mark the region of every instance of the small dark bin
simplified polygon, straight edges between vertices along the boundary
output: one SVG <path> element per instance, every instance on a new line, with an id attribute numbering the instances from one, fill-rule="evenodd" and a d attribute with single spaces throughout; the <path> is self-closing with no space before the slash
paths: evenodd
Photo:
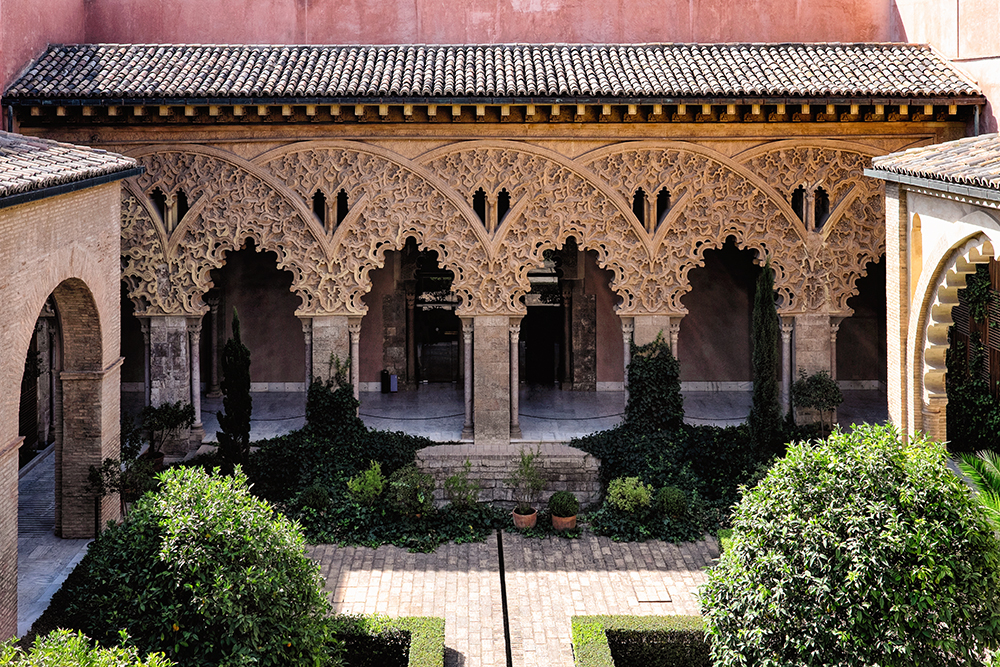
<path id="1" fill-rule="evenodd" d="M 381 372 L 381 393 L 396 393 L 398 390 L 398 376 L 395 374 L 390 374 L 386 369 Z"/>

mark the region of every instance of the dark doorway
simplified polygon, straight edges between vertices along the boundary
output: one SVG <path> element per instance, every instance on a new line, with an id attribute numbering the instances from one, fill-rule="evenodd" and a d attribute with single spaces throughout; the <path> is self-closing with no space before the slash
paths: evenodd
<path id="1" fill-rule="evenodd" d="M 416 306 L 414 316 L 414 325 L 416 338 L 417 376 L 421 382 L 456 382 L 462 378 L 460 355 L 461 321 L 455 313 L 459 298 L 450 290 L 454 274 L 440 267 L 437 260 L 437 253 L 433 251 L 421 251 L 416 259 L 415 281 L 416 285 Z"/>

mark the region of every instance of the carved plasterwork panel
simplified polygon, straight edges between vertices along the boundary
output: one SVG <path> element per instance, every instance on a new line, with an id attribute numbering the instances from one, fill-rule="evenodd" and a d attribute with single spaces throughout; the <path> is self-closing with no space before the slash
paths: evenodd
<path id="1" fill-rule="evenodd" d="M 139 152 L 133 156 L 148 169 L 137 183 L 148 197 L 153 188 L 166 183 L 171 190 L 180 188 L 189 194 L 191 208 L 160 249 L 147 248 L 145 253 L 130 252 L 130 272 L 147 277 L 166 267 L 168 287 L 163 280 L 158 282 L 156 309 L 165 313 L 204 313 L 207 309 L 200 296 L 212 287 L 209 270 L 223 266 L 227 252 L 240 248 L 247 239 L 253 239 L 259 250 L 276 252 L 278 268 L 293 273 L 292 289 L 303 301 L 298 313 L 324 312 L 336 308 L 333 293 L 325 287 L 320 269 L 327 261 L 326 247 L 302 212 L 302 207 L 250 164 L 239 164 L 239 159 L 217 151 L 167 150 Z M 134 224 L 123 226 L 123 249 L 141 245 L 145 227 Z M 142 294 L 130 293 L 137 307 L 151 308 L 141 301 Z M 161 223 L 155 225 L 161 238 L 166 238 Z"/>
<path id="2" fill-rule="evenodd" d="M 666 304 L 661 310 L 682 313 L 687 312 L 680 300 L 690 289 L 688 275 L 692 269 L 704 265 L 704 251 L 721 246 L 732 235 L 740 246 L 758 250 L 761 259 L 770 254 L 775 272 L 775 288 L 782 296 L 782 310 L 807 309 L 810 304 L 821 305 L 823 300 L 808 290 L 803 242 L 804 229 L 790 208 L 765 184 L 739 165 L 721 155 L 682 144 L 642 145 L 627 144 L 593 152 L 584 158 L 592 170 L 612 187 L 627 197 L 641 187 L 649 194 L 665 188 L 671 193 L 672 205 L 659 226 L 649 233 L 654 257 L 650 271 L 642 278 L 642 296 L 652 304 Z"/>
<path id="3" fill-rule="evenodd" d="M 121 268 L 122 276 L 135 307 L 135 314 L 140 317 L 152 314 L 182 314 L 181 301 L 174 292 L 171 270 L 164 249 L 164 238 L 161 226 L 142 202 L 127 188 L 123 188 L 121 210 Z"/>
<path id="4" fill-rule="evenodd" d="M 386 250 L 403 248 L 408 237 L 413 237 L 421 247 L 436 251 L 441 265 L 455 273 L 452 289 L 462 298 L 458 314 L 506 312 L 507 297 L 496 277 L 497 266 L 484 243 L 484 231 L 469 206 L 452 194 L 421 167 L 398 156 L 372 147 L 343 142 L 290 147 L 260 156 L 259 163 L 290 189 L 307 199 L 318 189 L 334 192 L 345 189 L 351 203 L 350 213 L 332 233 L 330 259 L 324 267 L 325 287 L 333 294 L 332 301 L 351 314 L 364 314 L 367 308 L 361 299 L 370 288 L 370 270 L 384 265 Z"/>
<path id="5" fill-rule="evenodd" d="M 865 275 L 867 262 L 878 261 L 885 251 L 884 181 L 865 177 L 863 172 L 874 154 L 861 148 L 849 147 L 827 142 L 761 148 L 741 158 L 743 162 L 790 202 L 792 190 L 801 185 L 824 188 L 829 195 L 830 215 L 821 231 L 808 233 L 806 237 L 810 270 L 815 283 L 822 282 L 831 312 L 851 314 L 847 299 L 857 294 L 856 280 Z"/>
<path id="6" fill-rule="evenodd" d="M 648 246 L 622 198 L 607 189 L 584 168 L 556 155 L 534 147 L 506 142 L 468 142 L 433 152 L 422 159 L 424 165 L 459 194 L 470 195 L 481 187 L 490 194 L 505 189 L 511 194 L 511 209 L 489 241 L 492 284 L 503 293 L 509 312 L 522 313 L 526 311 L 521 299 L 530 288 L 527 271 L 541 265 L 544 249 L 561 247 L 571 235 L 580 247 L 597 252 L 599 266 L 614 272 L 611 288 L 622 298 L 619 313 L 643 312 L 651 306 L 640 289 L 651 266 Z"/>

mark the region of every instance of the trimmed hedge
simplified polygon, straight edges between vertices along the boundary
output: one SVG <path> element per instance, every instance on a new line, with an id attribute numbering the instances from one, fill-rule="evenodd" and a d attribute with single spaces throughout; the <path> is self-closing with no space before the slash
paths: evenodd
<path id="1" fill-rule="evenodd" d="M 709 648 L 701 616 L 574 616 L 572 620 L 572 636 L 574 663 L 577 667 L 612 667 L 616 665 L 642 665 L 646 667 L 711 667 Z"/>
<path id="2" fill-rule="evenodd" d="M 328 619 L 329 626 L 334 637 L 344 642 L 344 662 L 351 667 L 444 667 L 445 622 L 443 618 L 433 617 L 409 617 L 391 618 L 379 615 L 340 615 Z"/>

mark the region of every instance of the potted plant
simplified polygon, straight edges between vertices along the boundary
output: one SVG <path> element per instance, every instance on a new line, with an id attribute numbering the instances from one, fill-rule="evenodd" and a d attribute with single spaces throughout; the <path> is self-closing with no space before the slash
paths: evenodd
<path id="1" fill-rule="evenodd" d="M 140 413 L 142 428 L 148 435 L 149 448 L 142 456 L 153 461 L 154 470 L 162 470 L 164 457 L 163 446 L 178 439 L 182 430 L 191 428 L 195 420 L 195 414 L 193 406 L 189 403 L 179 401 L 175 403 L 165 403 L 159 406 L 146 406 Z"/>
<path id="2" fill-rule="evenodd" d="M 576 528 L 576 519 L 579 508 L 579 502 L 575 495 L 568 491 L 558 491 L 551 496 L 548 502 L 548 506 L 551 516 L 553 529 L 560 531 L 572 530 Z"/>
<path id="3" fill-rule="evenodd" d="M 520 529 L 531 528 L 535 526 L 537 518 L 537 512 L 533 505 L 538 495 L 545 486 L 545 481 L 540 472 L 537 461 L 541 451 L 525 451 L 522 447 L 513 474 L 506 481 L 513 491 L 515 506 L 512 514 L 515 526 Z"/>

